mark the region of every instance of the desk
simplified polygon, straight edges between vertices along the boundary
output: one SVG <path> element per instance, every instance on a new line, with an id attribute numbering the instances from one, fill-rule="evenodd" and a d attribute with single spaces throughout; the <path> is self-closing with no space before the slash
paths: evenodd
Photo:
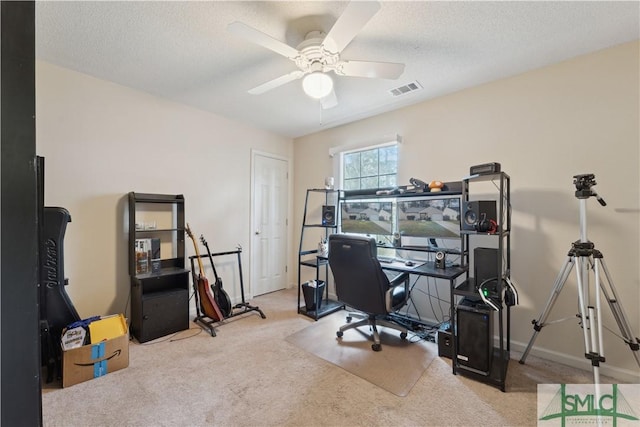
<path id="1" fill-rule="evenodd" d="M 407 266 L 397 263 L 391 264 L 381 263 L 383 270 L 394 271 L 394 272 L 414 274 L 420 276 L 437 278 L 438 279 L 448 280 L 450 285 L 450 299 L 451 307 L 453 307 L 454 296 L 453 291 L 456 285 L 455 283 L 456 279 L 468 271 L 468 265 L 463 266 L 449 267 L 443 269 L 435 267 L 435 263 L 432 261 L 427 261 L 419 266 Z M 411 322 L 420 322 L 415 318 L 394 313 L 393 316 L 401 318 Z M 453 316 L 453 310 L 450 310 L 450 316 Z M 434 326 L 428 324 L 422 323 L 428 326 Z"/>
<path id="2" fill-rule="evenodd" d="M 423 265 L 415 266 L 407 266 L 400 263 L 381 263 L 381 267 L 385 270 L 401 272 L 405 272 L 421 276 L 425 276 L 448 280 L 450 281 L 452 286 L 454 285 L 454 281 L 468 270 L 468 266 L 461 267 L 459 266 L 455 267 L 451 266 L 444 269 L 435 268 L 435 263 L 432 261 L 425 261 Z M 423 261 L 414 261 L 417 262 L 423 262 Z"/>
<path id="3" fill-rule="evenodd" d="M 451 301 L 453 301 L 453 291 L 456 279 L 468 271 L 468 265 L 462 266 L 453 266 L 443 269 L 435 267 L 434 261 L 414 261 L 424 263 L 422 265 L 414 266 L 406 266 L 403 262 L 387 263 L 380 263 L 383 270 L 401 273 L 408 273 L 412 275 L 448 280 L 450 285 L 451 295 Z M 327 301 L 327 311 L 332 312 L 342 309 L 344 306 L 337 301 L 328 300 L 328 285 L 325 290 Z M 328 265 L 328 258 L 323 256 L 316 256 L 316 265 Z M 419 320 L 411 317 L 395 314 L 395 316 L 399 316 L 410 321 L 415 322 Z"/>

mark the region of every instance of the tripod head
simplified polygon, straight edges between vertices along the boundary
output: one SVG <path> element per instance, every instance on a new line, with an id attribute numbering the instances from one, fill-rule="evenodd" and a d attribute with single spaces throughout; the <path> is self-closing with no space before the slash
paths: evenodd
<path id="1" fill-rule="evenodd" d="M 578 199 L 586 199 L 590 197 L 595 197 L 602 206 L 606 206 L 606 202 L 592 190 L 592 187 L 597 184 L 595 180 L 595 174 L 580 174 L 578 175 L 574 175 L 574 180 L 573 182 L 576 188 L 575 195 Z"/>

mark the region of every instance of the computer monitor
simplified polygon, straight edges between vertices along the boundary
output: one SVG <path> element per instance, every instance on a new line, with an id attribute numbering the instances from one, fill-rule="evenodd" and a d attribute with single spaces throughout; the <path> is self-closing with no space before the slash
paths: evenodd
<path id="1" fill-rule="evenodd" d="M 344 201 L 341 205 L 341 231 L 345 233 L 353 233 L 369 235 L 393 235 L 394 227 L 393 203 L 389 201 L 370 201 L 362 200 L 360 201 Z"/>
<path id="2" fill-rule="evenodd" d="M 443 196 L 433 196 L 418 199 L 404 200 L 398 200 L 397 205 L 397 217 L 398 231 L 401 236 L 412 237 L 422 237 L 432 239 L 459 239 L 461 235 L 460 227 L 460 214 L 461 210 L 460 197 L 456 196 L 449 197 Z"/>

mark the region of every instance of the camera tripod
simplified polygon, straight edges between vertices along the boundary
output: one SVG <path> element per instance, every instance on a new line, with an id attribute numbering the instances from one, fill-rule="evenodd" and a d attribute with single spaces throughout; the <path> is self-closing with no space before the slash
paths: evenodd
<path id="1" fill-rule="evenodd" d="M 576 265 L 576 270 L 579 305 L 579 312 L 577 316 L 582 329 L 585 348 L 585 358 L 591 361 L 594 378 L 594 384 L 600 384 L 599 371 L 600 364 L 605 362 L 602 332 L 601 305 L 601 298 L 599 288 L 607 302 L 618 325 L 625 343 L 629 345 L 639 366 L 640 362 L 638 351 L 640 346 L 627 321 L 624 311 L 604 260 L 603 254 L 595 248 L 594 244 L 587 239 L 586 227 L 586 203 L 588 198 L 595 197 L 602 206 L 606 205 L 605 201 L 590 188 L 597 183 L 593 174 L 574 175 L 574 183 L 576 187 L 575 195 L 580 201 L 580 240 L 573 242 L 565 263 L 555 281 L 552 292 L 543 311 L 538 319 L 532 321 L 534 333 L 519 362 L 524 365 L 527 356 L 538 334 L 546 324 L 547 319 L 572 269 Z M 595 276 L 595 307 L 591 302 L 590 296 L 589 273 L 592 269 Z M 602 271 L 606 280 L 602 280 L 601 273 Z"/>

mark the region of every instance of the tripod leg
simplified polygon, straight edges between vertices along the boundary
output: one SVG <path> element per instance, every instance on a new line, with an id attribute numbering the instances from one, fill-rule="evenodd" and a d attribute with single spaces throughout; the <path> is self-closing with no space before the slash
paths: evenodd
<path id="1" fill-rule="evenodd" d="M 640 367 L 640 356 L 638 352 L 640 349 L 640 344 L 638 338 L 634 336 L 628 322 L 623 308 L 619 303 L 619 298 L 601 253 L 597 255 L 599 256 L 596 260 L 596 272 L 598 272 L 598 264 L 600 264 L 605 275 L 606 281 L 599 281 L 598 283 L 611 309 L 613 315 L 620 330 L 624 340 L 629 346 L 632 351 L 638 365 Z M 614 296 L 612 299 L 610 295 Z"/>
<path id="2" fill-rule="evenodd" d="M 594 383 L 597 387 L 600 383 L 599 369 L 600 363 L 606 361 L 603 355 L 602 332 L 602 323 L 600 315 L 601 311 L 600 302 L 600 295 L 598 291 L 599 275 L 599 271 L 597 263 L 591 257 L 582 255 L 579 259 L 581 268 L 577 276 L 581 324 L 583 331 L 585 350 L 585 358 L 591 361 L 594 378 Z M 590 305 L 589 271 L 592 267 L 595 272 L 595 286 L 596 306 Z"/>
<path id="3" fill-rule="evenodd" d="M 556 279 L 550 296 L 543 310 L 537 320 L 532 321 L 534 332 L 519 362 L 520 364 L 524 364 L 527 357 L 533 345 L 538 334 L 544 326 L 546 326 L 545 322 L 563 287 L 575 261 L 571 256 L 568 256 L 566 261 Z"/>
<path id="4" fill-rule="evenodd" d="M 589 306 L 589 279 L 588 272 L 590 260 L 589 257 L 578 257 L 577 262 L 578 266 L 576 270 L 576 274 L 579 302 L 579 312 L 580 322 L 583 333 L 583 337 L 585 352 L 585 357 L 588 358 L 593 354 L 593 350 L 592 346 L 595 340 L 595 329 L 592 324 L 594 320 L 595 314 L 593 308 Z M 594 369 L 594 378 L 597 376 L 596 365 L 593 364 L 594 360 L 592 358 L 592 366 Z"/>

